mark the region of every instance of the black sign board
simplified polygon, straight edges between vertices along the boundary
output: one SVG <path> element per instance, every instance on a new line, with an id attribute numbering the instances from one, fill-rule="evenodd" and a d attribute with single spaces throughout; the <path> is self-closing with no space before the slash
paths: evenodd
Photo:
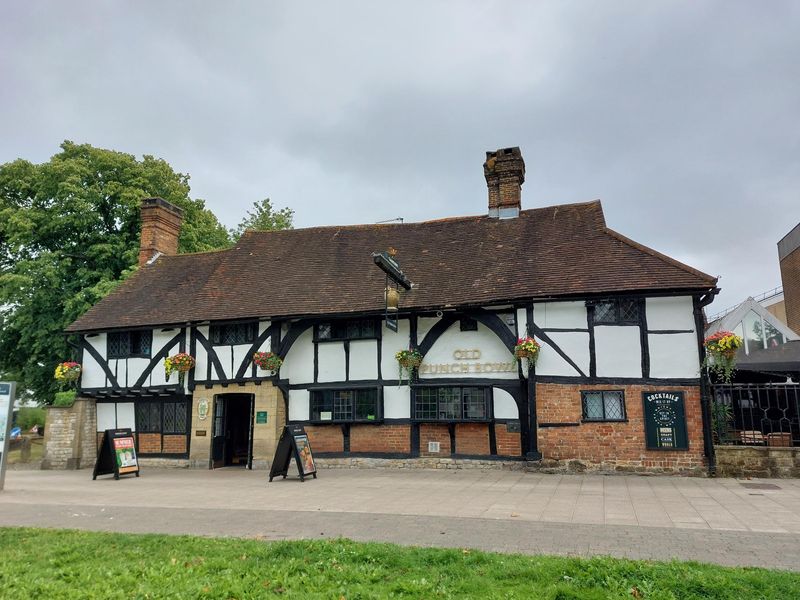
<path id="1" fill-rule="evenodd" d="M 270 483 L 275 476 L 281 475 L 285 479 L 288 474 L 288 469 L 293 455 L 296 462 L 301 482 L 310 474 L 316 479 L 316 469 L 310 444 L 308 437 L 302 425 L 285 425 L 278 443 L 270 471 L 269 478 Z"/>
<path id="2" fill-rule="evenodd" d="M 688 450 L 688 441 L 684 393 L 680 391 L 659 391 L 657 392 L 644 392 L 643 396 L 646 444 L 647 450 Z"/>
<path id="3" fill-rule="evenodd" d="M 403 272 L 395 259 L 386 252 L 372 253 L 373 260 L 375 264 L 384 271 L 389 278 L 402 287 L 407 290 L 411 290 L 411 283 Z"/>
<path id="4" fill-rule="evenodd" d="M 93 474 L 93 481 L 99 475 L 112 474 L 117 481 L 121 475 L 134 474 L 139 478 L 139 468 L 136 454 L 134 437 L 131 429 L 109 429 L 104 432 Z"/>

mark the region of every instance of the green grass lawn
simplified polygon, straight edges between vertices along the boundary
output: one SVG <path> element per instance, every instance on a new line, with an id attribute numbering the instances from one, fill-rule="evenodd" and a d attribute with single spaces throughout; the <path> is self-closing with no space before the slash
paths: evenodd
<path id="1" fill-rule="evenodd" d="M 759 598 L 800 599 L 800 574 L 759 569 L 726 568 L 695 563 L 634 561 L 606 558 L 582 559 L 497 554 L 466 550 L 408 548 L 388 544 L 358 543 L 346 540 L 328 540 L 266 543 L 256 540 L 206 538 L 181 536 L 114 534 L 20 528 L 0 528 L 0 594 L 4 599 L 27 598 L 257 598 L 278 595 L 289 598 L 509 598 L 587 599 L 604 598 L 686 599 L 695 598 L 755 599 Z"/>

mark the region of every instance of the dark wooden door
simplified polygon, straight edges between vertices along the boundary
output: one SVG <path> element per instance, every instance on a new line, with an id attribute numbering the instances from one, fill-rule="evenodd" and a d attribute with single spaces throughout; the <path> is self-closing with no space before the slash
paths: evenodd
<path id="1" fill-rule="evenodd" d="M 214 416 L 212 446 L 212 468 L 219 468 L 224 466 L 225 462 L 225 453 L 226 431 L 225 413 L 226 403 L 224 397 L 215 397 L 214 402 Z"/>

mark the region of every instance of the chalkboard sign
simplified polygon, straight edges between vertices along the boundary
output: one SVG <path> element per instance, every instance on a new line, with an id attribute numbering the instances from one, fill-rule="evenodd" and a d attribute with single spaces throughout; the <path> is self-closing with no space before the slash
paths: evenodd
<path id="1" fill-rule="evenodd" d="M 121 475 L 134 474 L 139 478 L 139 469 L 132 429 L 107 429 L 104 433 L 93 474 L 93 481 L 99 475 L 112 474 L 117 481 Z"/>
<path id="2" fill-rule="evenodd" d="M 316 478 L 316 469 L 310 444 L 308 437 L 302 425 L 285 425 L 278 443 L 270 471 L 269 478 L 270 483 L 276 476 L 280 475 L 285 479 L 288 474 L 288 469 L 293 456 L 296 462 L 301 481 L 304 481 L 306 476 L 310 475 Z"/>
<path id="3" fill-rule="evenodd" d="M 651 450 L 688 450 L 688 442 L 684 393 L 679 391 L 661 391 L 657 392 L 643 392 L 646 441 L 646 449 Z"/>

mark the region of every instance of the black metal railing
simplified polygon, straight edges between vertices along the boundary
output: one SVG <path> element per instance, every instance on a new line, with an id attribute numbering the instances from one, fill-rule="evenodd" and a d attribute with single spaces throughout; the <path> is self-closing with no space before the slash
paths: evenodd
<path id="1" fill-rule="evenodd" d="M 719 384 L 712 386 L 712 421 L 715 443 L 726 444 L 787 447 L 800 446 L 800 384 Z"/>

